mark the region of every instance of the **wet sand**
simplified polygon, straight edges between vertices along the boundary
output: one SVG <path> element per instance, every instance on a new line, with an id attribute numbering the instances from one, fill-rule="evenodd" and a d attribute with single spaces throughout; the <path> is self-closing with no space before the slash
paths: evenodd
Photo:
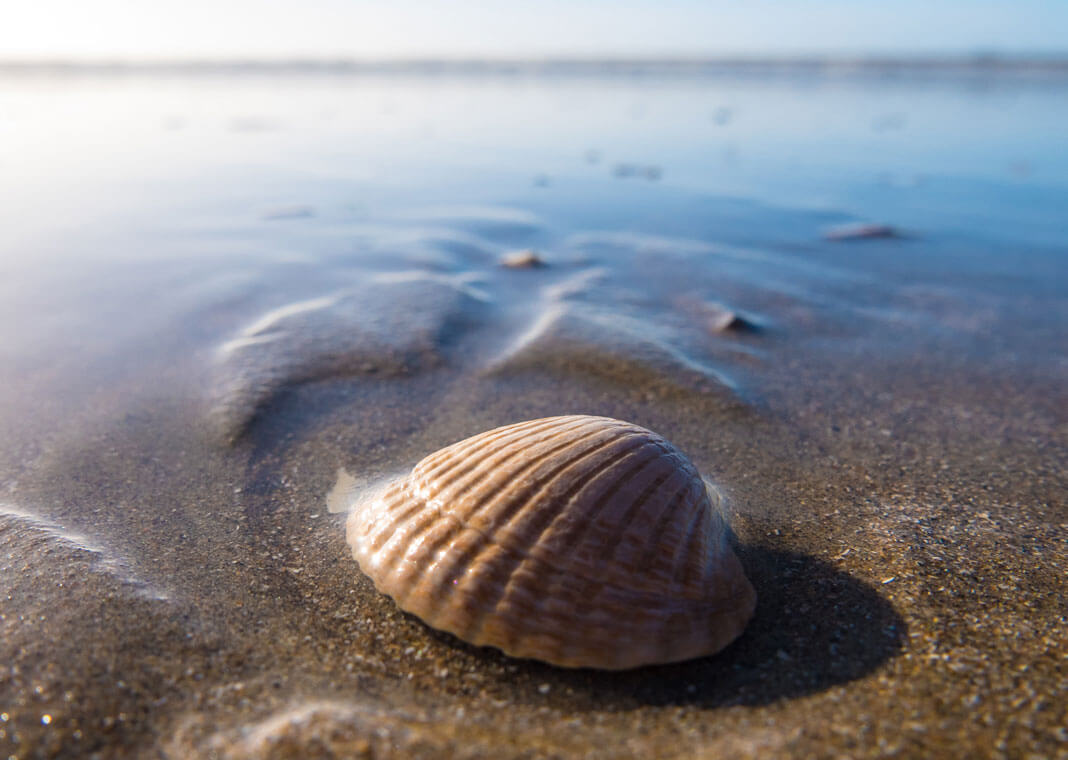
<path id="1" fill-rule="evenodd" d="M 43 243 L 34 262 L 7 260 L 0 320 L 6 326 L 0 382 L 0 757 L 687 757 L 1068 756 L 1068 628 L 1065 624 L 1068 444 L 1063 245 L 979 242 L 942 231 L 891 239 L 822 241 L 826 213 L 755 204 L 605 176 L 599 197 L 556 184 L 448 207 L 410 202 L 351 215 L 252 213 L 223 223 L 189 214 L 185 228 L 128 226 L 121 249 L 157 245 L 153 257 L 88 255 L 51 266 Z M 739 558 L 758 592 L 757 614 L 741 638 L 714 658 L 616 673 L 560 669 L 471 647 L 404 614 L 361 574 L 345 542 L 345 515 L 328 512 L 327 499 L 341 469 L 366 483 L 404 470 L 435 449 L 481 431 L 524 419 L 571 413 L 619 416 L 665 435 L 725 491 Z M 534 249 L 546 266 L 515 270 L 498 265 L 502 255 Z M 749 329 L 721 329 L 724 308 L 744 316 Z"/>

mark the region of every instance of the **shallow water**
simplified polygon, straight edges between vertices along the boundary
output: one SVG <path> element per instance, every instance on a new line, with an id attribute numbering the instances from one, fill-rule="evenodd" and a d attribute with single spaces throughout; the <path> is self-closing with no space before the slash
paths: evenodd
<path id="1" fill-rule="evenodd" d="M 299 757 L 311 752 L 474 756 L 919 755 L 942 751 L 1052 755 L 1066 746 L 1064 589 L 1068 286 L 1068 155 L 1062 150 L 1068 78 L 997 75 L 600 75 L 563 75 L 15 74 L 0 79 L 0 469 L 0 663 L 0 755 Z M 567 413 L 604 414 L 634 421 L 667 436 L 728 494 L 740 554 L 760 598 L 756 617 L 739 642 L 713 659 L 618 674 L 560 670 L 475 649 L 426 628 L 377 594 L 348 555 L 343 516 L 326 508 L 340 469 L 362 484 L 399 472 L 446 443 L 516 420 Z M 892 237 L 830 240 L 827 233 L 853 222 L 889 225 Z M 546 267 L 502 268 L 502 255 L 533 248 Z"/>

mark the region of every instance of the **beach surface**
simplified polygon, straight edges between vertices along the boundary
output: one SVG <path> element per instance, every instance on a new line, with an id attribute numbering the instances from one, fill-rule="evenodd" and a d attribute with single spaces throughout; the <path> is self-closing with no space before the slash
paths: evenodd
<path id="1" fill-rule="evenodd" d="M 987 72 L 556 72 L 547 73 L 63 72 L 0 75 L 0 209 L 0 757 L 190 758 L 481 757 L 1068 757 L 1068 582 L 1068 158 L 1062 150 L 1068 76 Z M 640 424 L 673 441 L 727 497 L 734 545 L 759 598 L 755 616 L 738 641 L 713 658 L 614 673 L 561 669 L 473 647 L 427 627 L 378 592 L 352 559 L 334 489 L 370 489 L 445 445 L 503 424 L 562 414 L 607 415 Z"/>

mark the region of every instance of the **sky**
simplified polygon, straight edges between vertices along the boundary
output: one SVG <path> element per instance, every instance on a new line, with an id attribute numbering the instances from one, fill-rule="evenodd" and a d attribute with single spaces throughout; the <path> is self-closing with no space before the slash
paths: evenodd
<path id="1" fill-rule="evenodd" d="M 761 55 L 962 54 L 985 52 L 1012 54 L 1052 54 L 1068 52 L 1068 0 L 0 0 L 4 6 L 0 28 L 0 59 L 127 59 L 432 58 L 640 57 Z"/>

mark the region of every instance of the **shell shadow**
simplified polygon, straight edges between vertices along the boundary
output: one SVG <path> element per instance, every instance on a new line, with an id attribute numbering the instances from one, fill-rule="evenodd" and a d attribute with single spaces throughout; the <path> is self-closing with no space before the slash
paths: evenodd
<path id="1" fill-rule="evenodd" d="M 589 695 L 602 710 L 613 701 L 621 706 L 690 704 L 708 707 L 763 704 L 814 693 L 864 676 L 900 652 L 907 637 L 906 623 L 876 589 L 827 563 L 802 554 L 753 546 L 736 548 L 759 597 L 754 617 L 740 639 L 715 656 L 671 664 L 618 672 L 570 671 L 538 665 L 538 677 Z"/>

